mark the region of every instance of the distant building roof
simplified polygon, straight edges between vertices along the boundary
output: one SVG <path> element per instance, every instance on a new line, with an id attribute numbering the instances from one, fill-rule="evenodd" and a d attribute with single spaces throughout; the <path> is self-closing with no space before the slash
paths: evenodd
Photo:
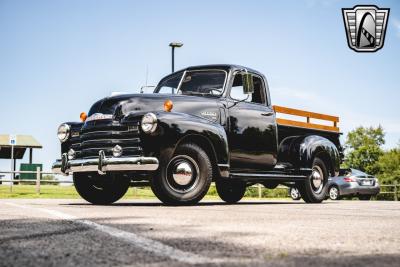
<path id="1" fill-rule="evenodd" d="M 42 148 L 42 146 L 35 138 L 30 135 L 16 135 L 16 142 L 15 147 L 34 148 Z M 8 134 L 3 134 L 1 135 L 0 136 L 0 147 L 9 147 L 11 146 L 9 142 L 10 142 L 10 135 Z"/>
<path id="2" fill-rule="evenodd" d="M 14 159 L 22 159 L 24 155 L 27 148 L 42 148 L 42 145 L 33 137 L 29 135 L 14 135 L 16 140 L 15 139 L 16 142 L 14 146 Z M 6 159 L 10 159 L 11 158 L 11 154 L 10 135 L 8 134 L 0 134 L 0 158 Z"/>

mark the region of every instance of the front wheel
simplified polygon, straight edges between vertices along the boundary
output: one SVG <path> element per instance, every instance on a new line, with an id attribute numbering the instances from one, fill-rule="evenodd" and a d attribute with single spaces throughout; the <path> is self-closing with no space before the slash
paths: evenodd
<path id="1" fill-rule="evenodd" d="M 106 205 L 111 204 L 123 197 L 123 195 L 127 192 L 130 183 L 130 179 L 123 176 L 119 174 L 112 174 L 100 175 L 97 173 L 76 173 L 72 175 L 75 187 L 80 196 L 87 201 L 93 204 L 102 205 Z"/>
<path id="2" fill-rule="evenodd" d="M 192 143 L 187 143 L 179 146 L 172 158 L 165 162 L 164 160 L 161 162 L 159 170 L 153 179 L 151 179 L 151 188 L 153 192 L 162 203 L 173 205 L 183 205 L 194 204 L 200 201 L 206 194 L 211 184 L 213 171 L 211 162 L 205 151 L 197 145 Z"/>
<path id="3" fill-rule="evenodd" d="M 298 183 L 298 188 L 303 199 L 307 203 L 321 203 L 325 199 L 326 191 L 326 186 L 328 179 L 328 170 L 325 163 L 321 158 L 315 157 L 312 166 L 312 172 L 310 176 L 302 183 Z"/>
<path id="4" fill-rule="evenodd" d="M 234 204 L 242 199 L 245 193 L 246 189 L 246 182 L 240 181 L 236 181 L 224 180 L 220 179 L 216 181 L 216 189 L 219 196 L 222 200 L 230 204 Z"/>

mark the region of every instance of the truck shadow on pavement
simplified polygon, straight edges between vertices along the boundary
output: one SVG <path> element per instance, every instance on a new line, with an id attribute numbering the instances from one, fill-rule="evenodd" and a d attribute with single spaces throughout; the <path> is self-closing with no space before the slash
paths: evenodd
<path id="1" fill-rule="evenodd" d="M 136 202 L 118 202 L 108 205 L 95 205 L 87 202 L 59 204 L 59 205 L 64 206 L 150 206 L 155 206 L 178 207 L 188 207 L 211 206 L 226 206 L 261 205 L 275 205 L 279 204 L 280 205 L 311 205 L 304 202 L 279 201 L 249 201 L 241 202 L 233 204 L 229 204 L 224 202 L 212 201 L 201 202 L 196 204 L 188 205 L 170 205 L 166 204 L 156 201 L 142 202 L 144 201 Z M 332 202 L 325 202 L 317 204 L 311 204 L 314 205 L 321 205 L 332 204 Z"/>
<path id="2" fill-rule="evenodd" d="M 0 223 L 0 266 L 129 266 L 137 266 L 150 265 L 154 267 L 170 265 L 177 267 L 191 265 L 187 263 L 178 262 L 145 250 L 134 244 L 128 243 L 77 223 L 59 220 L 39 219 L 2 219 Z M 197 266 L 321 266 L 397 266 L 400 261 L 400 254 L 381 254 L 355 255 L 327 249 L 304 248 L 296 249 L 292 248 L 288 250 L 287 246 L 278 247 L 270 246 L 268 241 L 263 247 L 257 246 L 244 245 L 237 242 L 223 240 L 222 236 L 227 236 L 239 238 L 250 234 L 243 232 L 226 232 L 218 238 L 194 237 L 176 237 L 175 231 L 195 231 L 189 227 L 185 229 L 167 228 L 151 224 L 134 224 L 102 222 L 104 218 L 88 219 L 130 232 L 141 234 L 174 248 L 203 256 L 215 261 L 197 264 Z"/>

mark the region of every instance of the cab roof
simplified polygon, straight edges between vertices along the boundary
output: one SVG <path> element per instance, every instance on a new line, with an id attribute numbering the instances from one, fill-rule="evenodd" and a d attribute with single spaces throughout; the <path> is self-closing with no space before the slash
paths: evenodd
<path id="1" fill-rule="evenodd" d="M 191 70 L 208 69 L 220 69 L 224 70 L 229 71 L 241 70 L 246 69 L 251 72 L 252 72 L 261 76 L 265 76 L 262 73 L 251 68 L 239 65 L 231 64 L 207 64 L 209 65 L 204 65 L 190 66 L 186 68 L 180 70 L 175 72 L 179 72 L 187 70 Z"/>

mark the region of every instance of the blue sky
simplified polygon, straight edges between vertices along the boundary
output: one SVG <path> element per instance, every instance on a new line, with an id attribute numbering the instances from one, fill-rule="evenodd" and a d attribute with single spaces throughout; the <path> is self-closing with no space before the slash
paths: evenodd
<path id="1" fill-rule="evenodd" d="M 396 1 L 237 1 L 86 1 L 15 1 L 0 0 L 0 133 L 30 134 L 36 137 L 44 146 L 43 150 L 34 152 L 34 160 L 45 164 L 45 169 L 49 169 L 52 161 L 59 156 L 59 143 L 55 132 L 61 122 L 79 120 L 79 113 L 88 110 L 93 102 L 108 95 L 113 91 L 137 92 L 146 80 L 146 67 L 148 71 L 148 84 L 156 84 L 158 80 L 170 72 L 170 49 L 167 44 L 172 41 L 181 41 L 185 45 L 176 51 L 176 69 L 192 65 L 218 63 L 232 63 L 245 65 L 263 72 L 268 78 L 273 103 L 303 109 L 340 116 L 340 128 L 345 133 L 359 125 L 368 126 L 382 125 L 386 132 L 387 148 L 396 146 L 400 139 L 400 72 L 400 2 Z M 391 8 L 384 49 L 374 53 L 356 53 L 348 48 L 342 19 L 341 8 L 352 7 L 357 4 L 371 4 Z M 0 160 L 0 169 L 9 169 L 9 160 Z"/>

